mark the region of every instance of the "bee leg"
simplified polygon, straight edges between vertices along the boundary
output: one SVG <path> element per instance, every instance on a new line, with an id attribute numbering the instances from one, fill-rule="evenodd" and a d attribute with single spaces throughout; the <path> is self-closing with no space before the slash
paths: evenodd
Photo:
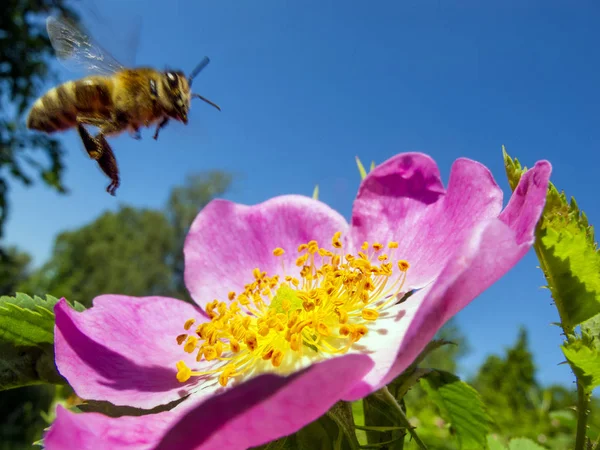
<path id="1" fill-rule="evenodd" d="M 78 123 L 78 132 L 86 150 L 90 157 L 95 160 L 99 160 L 102 155 L 102 150 L 95 138 L 94 139 L 83 125 L 82 123 Z"/>
<path id="2" fill-rule="evenodd" d="M 81 122 L 78 125 L 78 131 L 82 140 L 86 150 L 92 159 L 96 160 L 102 171 L 111 179 L 111 183 L 107 188 L 107 192 L 114 196 L 116 190 L 120 184 L 118 166 L 113 152 L 104 135 L 100 134 L 93 138 Z"/>
<path id="3" fill-rule="evenodd" d="M 169 118 L 165 117 L 166 118 L 163 118 L 161 122 L 158 124 L 154 134 L 153 139 L 156 140 L 158 139 L 159 131 L 167 125 L 169 121 Z"/>
<path id="4" fill-rule="evenodd" d="M 138 128 L 135 128 L 131 133 L 131 137 L 136 140 L 141 140 L 141 134 Z"/>
<path id="5" fill-rule="evenodd" d="M 116 190 L 120 184 L 119 171 L 115 156 L 111 148 L 103 134 L 98 134 L 95 138 L 98 144 L 103 149 L 100 157 L 97 161 L 100 167 L 107 176 L 111 179 L 111 183 L 107 187 L 107 192 L 115 197 Z"/>

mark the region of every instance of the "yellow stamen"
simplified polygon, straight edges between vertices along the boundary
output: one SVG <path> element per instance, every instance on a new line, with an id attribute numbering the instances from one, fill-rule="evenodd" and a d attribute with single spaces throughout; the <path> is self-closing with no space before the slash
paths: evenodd
<path id="1" fill-rule="evenodd" d="M 398 262 L 398 268 L 401 270 L 399 271 L 405 272 L 410 268 L 410 264 L 405 260 L 401 260 L 399 261 Z"/>
<path id="2" fill-rule="evenodd" d="M 191 369 L 186 365 L 184 361 L 180 360 L 176 365 L 177 369 L 178 369 L 177 374 L 177 380 L 182 383 L 186 381 L 191 377 L 192 373 Z"/>
<path id="3" fill-rule="evenodd" d="M 367 335 L 374 322 L 380 319 L 385 308 L 394 304 L 404 285 L 410 264 L 394 255 L 394 249 L 399 249 L 399 243 L 393 241 L 386 244 L 364 242 L 357 253 L 345 254 L 341 232 L 335 232 L 329 248 L 320 247 L 316 239 L 296 247 L 299 254 L 295 262 L 300 278 L 286 274 L 284 258 L 280 259 L 282 271 L 280 275 L 270 275 L 258 267 L 253 270 L 242 290 L 229 292 L 225 302 L 215 299 L 204 307 L 210 321 L 204 321 L 195 328 L 195 334 L 183 333 L 176 337 L 185 352 L 196 355 L 196 361 L 206 360 L 207 371 L 193 371 L 182 361 L 177 363 L 177 379 L 183 383 L 193 376 L 209 376 L 217 378 L 220 385 L 225 387 L 233 379 L 248 377 L 269 370 L 285 374 L 298 370 L 300 358 L 318 358 L 342 354 L 350 350 L 354 344 Z M 286 251 L 278 246 L 272 251 L 273 257 L 282 257 Z M 184 331 L 192 330 L 196 320 L 190 319 L 184 323 Z M 388 255 L 380 252 L 386 247 L 391 250 Z"/>
<path id="4" fill-rule="evenodd" d="M 363 309 L 361 314 L 364 319 L 369 321 L 373 321 L 377 319 L 379 317 L 379 313 L 375 310 L 371 309 Z"/>
<path id="5" fill-rule="evenodd" d="M 182 345 L 183 343 L 186 339 L 188 335 L 186 334 L 181 334 L 177 336 L 176 340 L 178 344 L 178 345 Z"/>

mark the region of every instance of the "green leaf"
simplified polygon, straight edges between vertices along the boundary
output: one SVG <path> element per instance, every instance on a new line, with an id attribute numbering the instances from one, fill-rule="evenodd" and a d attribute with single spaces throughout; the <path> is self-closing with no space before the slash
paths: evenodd
<path id="1" fill-rule="evenodd" d="M 44 299 L 37 297 L 31 297 L 22 293 L 18 293 L 13 297 L 4 296 L 0 298 L 0 390 L 41 383 L 64 383 L 64 379 L 58 374 L 54 361 L 53 345 L 54 337 L 54 315 L 53 308 L 59 300 L 49 295 Z M 84 308 L 76 303 L 75 308 L 80 311 Z"/>
<path id="2" fill-rule="evenodd" d="M 379 447 L 384 448 L 387 450 L 402 450 L 404 447 L 404 440 L 407 433 L 411 434 L 411 438 L 419 449 L 427 450 L 427 447 L 416 432 L 406 416 L 406 409 L 403 400 L 398 401 L 386 386 L 363 399 L 365 426 L 360 429 L 367 431 L 367 444 L 364 448 Z"/>
<path id="3" fill-rule="evenodd" d="M 545 448 L 537 444 L 533 441 L 529 439 L 525 438 L 513 438 L 509 443 L 508 450 L 545 450 Z"/>
<path id="4" fill-rule="evenodd" d="M 487 441 L 488 449 L 491 450 L 507 450 L 506 446 L 503 445 L 497 437 L 491 434 L 490 433 L 487 437 Z"/>
<path id="5" fill-rule="evenodd" d="M 349 448 L 355 449 L 359 449 L 359 443 L 356 436 L 353 413 L 351 404 L 347 402 L 339 401 L 325 414 L 336 423 L 339 429 L 338 441 L 343 440 L 347 440 Z"/>
<path id="6" fill-rule="evenodd" d="M 561 426 L 571 429 L 575 429 L 577 424 L 576 416 L 575 412 L 571 409 L 561 409 L 563 410 L 550 411 L 548 415 L 551 421 L 558 421 Z"/>
<path id="7" fill-rule="evenodd" d="M 572 340 L 561 346 L 562 350 L 570 364 L 578 380 L 583 386 L 586 392 L 590 394 L 594 388 L 600 385 L 600 352 L 595 344 L 593 340 L 584 335 L 582 339 Z"/>
<path id="8" fill-rule="evenodd" d="M 324 415 L 315 421 L 306 426 L 294 434 L 259 447 L 252 448 L 254 450 L 353 450 L 359 450 L 360 446 L 354 431 L 354 427 L 351 404 L 346 402 L 338 402 Z"/>
<path id="9" fill-rule="evenodd" d="M 600 253 L 594 240 L 594 230 L 589 224 L 585 213 L 581 212 L 573 197 L 569 203 L 564 192 L 559 193 L 555 186 L 550 182 L 544 211 L 536 229 L 536 240 L 534 248 L 561 318 L 561 324 L 567 334 L 571 334 L 576 326 L 600 313 Z M 503 147 L 504 160 L 510 186 L 514 190 L 521 176 L 526 169 L 522 167 L 517 159 L 511 159 Z"/>
<path id="10" fill-rule="evenodd" d="M 581 324 L 582 335 L 586 335 L 587 339 L 591 340 L 596 349 L 600 350 L 600 314 L 599 314 L 586 321 Z"/>
<path id="11" fill-rule="evenodd" d="M 367 173 L 362 163 L 358 157 L 357 155 L 356 157 L 356 161 L 361 178 L 363 180 L 366 178 L 367 174 Z"/>
<path id="12" fill-rule="evenodd" d="M 490 430 L 492 421 L 477 391 L 454 375 L 443 371 L 434 371 L 420 380 L 421 385 L 438 408 L 443 419 L 450 424 L 452 430 L 457 436 L 460 449 L 480 449 L 485 448 L 487 440 L 486 436 Z"/>
<path id="13" fill-rule="evenodd" d="M 313 199 L 318 200 L 319 192 L 319 187 L 320 186 L 316 185 L 313 192 L 312 197 Z"/>
<path id="14" fill-rule="evenodd" d="M 53 344 L 54 313 L 53 308 L 58 301 L 55 297 L 47 296 L 46 300 L 36 297 L 32 298 L 22 293 L 17 293 L 15 297 L 0 296 L 0 341 L 12 344 L 18 346 L 36 346 L 44 343 L 49 344 Z"/>
<path id="15" fill-rule="evenodd" d="M 371 446 L 392 441 L 388 448 L 391 450 L 403 448 L 406 431 L 405 427 L 402 427 L 403 421 L 403 416 L 392 406 L 381 390 L 373 393 L 363 399 L 363 403 L 365 423 L 365 427 L 360 428 L 366 432 L 368 445 Z"/>
<path id="16" fill-rule="evenodd" d="M 370 167 L 370 171 L 368 172 L 372 172 L 375 168 L 376 166 L 374 161 L 372 161 Z"/>
<path id="17" fill-rule="evenodd" d="M 290 448 L 302 450 L 358 450 L 360 447 L 354 431 L 354 427 L 351 408 L 351 404 L 344 402 L 338 402 L 324 415 L 315 421 L 305 427 L 292 436 L 295 442 L 295 446 Z"/>

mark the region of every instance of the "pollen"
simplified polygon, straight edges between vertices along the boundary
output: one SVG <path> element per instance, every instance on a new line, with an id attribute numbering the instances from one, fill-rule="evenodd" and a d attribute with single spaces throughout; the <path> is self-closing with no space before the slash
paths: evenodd
<path id="1" fill-rule="evenodd" d="M 242 291 L 230 291 L 225 301 L 215 299 L 204 307 L 208 317 L 196 325 L 197 319 L 190 318 L 183 324 L 184 332 L 175 337 L 183 352 L 194 355 L 200 370 L 193 370 L 183 360 L 176 363 L 178 381 L 184 382 L 195 376 L 212 377 L 222 386 L 266 372 L 289 374 L 308 361 L 321 359 L 358 350 L 356 343 L 367 336 L 386 308 L 397 303 L 397 295 L 402 291 L 410 266 L 409 262 L 395 257 L 399 242 L 365 242 L 353 253 L 344 252 L 344 243 L 341 232 L 336 232 L 325 246 L 314 240 L 296 246 L 297 255 L 290 260 L 281 257 L 287 251 L 280 246 L 271 251 L 280 264 L 281 274 L 269 274 L 257 267 L 248 274 L 248 280 Z M 286 271 L 286 261 L 291 267 Z"/>

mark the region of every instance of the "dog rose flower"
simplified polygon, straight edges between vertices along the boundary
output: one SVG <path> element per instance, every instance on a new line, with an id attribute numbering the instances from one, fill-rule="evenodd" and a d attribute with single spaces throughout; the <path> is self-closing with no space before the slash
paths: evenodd
<path id="1" fill-rule="evenodd" d="M 247 449 L 295 432 L 327 411 L 338 400 L 357 400 L 386 385 L 409 366 L 444 323 L 513 267 L 533 245 L 535 225 L 543 209 L 551 166 L 547 161 L 539 162 L 523 176 L 506 207 L 502 210 L 502 193 L 487 168 L 476 162 L 461 158 L 454 163 L 446 190 L 434 161 L 423 153 L 399 154 L 374 169 L 362 182 L 353 206 L 351 223 L 322 202 L 296 195 L 280 196 L 250 207 L 216 199 L 202 210 L 192 225 L 185 244 L 185 282 L 198 307 L 173 299 L 158 297 L 134 298 L 108 294 L 95 299 L 93 307 L 79 314 L 62 301 L 56 307 L 56 366 L 80 397 L 148 409 L 187 397 L 171 411 L 139 417 L 110 418 L 97 413 L 75 414 L 61 409 L 44 442 L 49 450 L 67 448 Z"/>

